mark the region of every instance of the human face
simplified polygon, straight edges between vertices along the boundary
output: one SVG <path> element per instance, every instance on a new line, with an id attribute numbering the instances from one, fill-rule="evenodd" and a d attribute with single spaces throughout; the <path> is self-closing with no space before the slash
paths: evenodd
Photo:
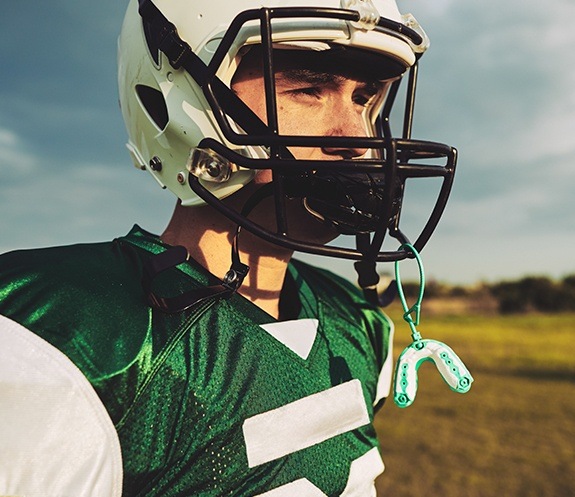
<path id="1" fill-rule="evenodd" d="M 302 53 L 296 50 L 281 51 L 275 66 L 275 82 L 279 132 L 284 135 L 339 136 L 368 137 L 367 113 L 372 106 L 381 99 L 384 85 L 378 81 L 346 72 L 327 72 L 325 67 L 311 68 L 309 63 L 298 65 L 298 56 Z M 232 89 L 254 112 L 262 121 L 266 122 L 266 102 L 263 72 L 259 59 L 246 57 L 239 66 L 232 82 Z M 291 147 L 290 150 L 296 159 L 325 160 L 347 159 L 361 157 L 366 153 L 366 149 L 346 147 L 324 147 L 319 148 L 303 147 Z"/>

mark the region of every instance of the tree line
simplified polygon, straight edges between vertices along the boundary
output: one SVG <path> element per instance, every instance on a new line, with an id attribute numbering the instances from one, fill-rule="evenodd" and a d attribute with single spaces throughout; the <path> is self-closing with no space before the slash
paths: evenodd
<path id="1" fill-rule="evenodd" d="M 516 280 L 491 283 L 483 283 L 473 286 L 455 286 L 433 281 L 427 283 L 425 289 L 425 299 L 442 299 L 453 298 L 483 300 L 490 299 L 495 301 L 498 311 L 503 314 L 534 312 L 550 313 L 575 311 L 575 273 L 559 280 L 555 280 L 545 276 L 527 276 Z M 407 298 L 414 299 L 417 295 L 419 288 L 419 284 L 415 282 L 406 282 L 403 286 Z"/>

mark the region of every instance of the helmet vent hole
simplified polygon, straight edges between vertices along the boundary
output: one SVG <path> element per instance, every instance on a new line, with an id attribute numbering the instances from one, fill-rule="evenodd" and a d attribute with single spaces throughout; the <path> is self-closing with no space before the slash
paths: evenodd
<path id="1" fill-rule="evenodd" d="M 151 56 L 157 66 L 159 66 L 160 55 L 158 34 L 157 33 L 161 30 L 154 30 L 152 24 L 153 23 L 143 21 L 143 29 L 147 45 Z"/>
<path id="2" fill-rule="evenodd" d="M 143 85 L 136 85 L 136 91 L 139 99 L 149 116 L 154 122 L 158 128 L 162 130 L 166 128 L 169 119 L 167 107 L 163 96 L 161 92 L 151 87 Z"/>

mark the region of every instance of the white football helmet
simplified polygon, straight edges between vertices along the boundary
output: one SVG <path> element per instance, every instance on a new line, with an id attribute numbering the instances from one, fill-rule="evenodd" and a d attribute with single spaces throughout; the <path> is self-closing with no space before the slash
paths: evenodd
<path id="1" fill-rule="evenodd" d="M 172 191 L 185 207 L 209 203 L 244 228 L 273 243 L 304 252 L 358 260 L 363 264 L 402 259 L 410 255 L 406 250 L 383 251 L 381 247 L 387 232 L 401 243 L 411 243 L 420 251 L 437 225 L 449 195 L 456 164 L 456 150 L 444 144 L 411 139 L 411 129 L 418 60 L 430 44 L 426 35 L 411 15 L 401 15 L 394 0 L 308 0 L 305 4 L 291 0 L 130 0 L 119 41 L 119 80 L 120 102 L 129 137 L 128 147 L 136 167 L 149 171 L 160 185 Z M 274 55 L 287 48 L 316 57 L 326 56 L 373 73 L 388 89 L 377 104 L 364 115 L 373 137 L 350 137 L 284 136 L 277 129 L 273 71 Z M 274 178 L 250 204 L 254 205 L 266 195 L 300 198 L 310 213 L 345 234 L 357 237 L 356 249 L 315 244 L 290 237 L 289 221 L 277 201 L 278 230 L 272 231 L 249 220 L 246 213 L 233 211 L 220 201 L 249 183 L 259 169 L 272 169 Z M 442 184 L 435 204 L 419 236 L 412 243 L 400 230 L 400 215 L 406 178 L 442 177 Z M 255 46 L 262 52 L 269 125 L 264 124 L 230 89 L 231 80 L 243 55 Z M 321 147 L 327 144 L 369 149 L 361 158 L 328 161 L 295 159 L 289 151 L 291 147 Z M 407 79 L 402 137 L 393 138 L 389 122 L 392 106 L 403 79 Z"/>

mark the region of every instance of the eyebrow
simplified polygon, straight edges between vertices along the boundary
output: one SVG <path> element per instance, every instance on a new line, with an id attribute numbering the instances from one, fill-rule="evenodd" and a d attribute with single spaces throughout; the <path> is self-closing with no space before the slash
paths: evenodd
<path id="1" fill-rule="evenodd" d="M 337 86 L 347 79 L 345 75 L 318 71 L 307 69 L 285 69 L 276 73 L 276 78 L 280 81 L 284 81 L 293 84 L 325 85 Z M 363 84 L 363 88 L 370 93 L 374 95 L 385 86 L 379 81 L 371 79 L 359 79 L 358 81 Z"/>
<path id="2" fill-rule="evenodd" d="M 345 78 L 343 76 L 331 74 L 326 72 L 321 72 L 308 69 L 288 69 L 286 70 L 281 70 L 276 73 L 276 79 L 283 80 L 291 83 L 320 84 L 324 84 L 333 83 L 337 84 L 342 82 Z"/>

